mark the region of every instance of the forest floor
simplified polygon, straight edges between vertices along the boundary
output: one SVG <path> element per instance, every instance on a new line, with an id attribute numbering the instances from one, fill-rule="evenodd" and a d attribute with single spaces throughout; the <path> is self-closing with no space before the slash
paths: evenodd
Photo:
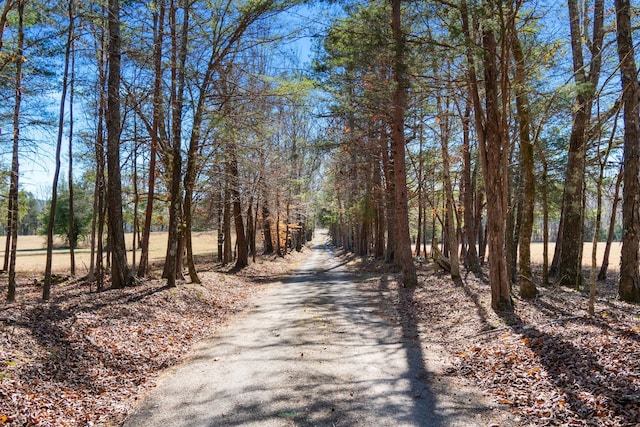
<path id="1" fill-rule="evenodd" d="M 490 309 L 487 278 L 466 274 L 461 284 L 453 284 L 447 275 L 434 274 L 429 264 L 419 264 L 420 287 L 408 291 L 399 285 L 400 276 L 379 262 L 342 254 L 343 260 L 357 274 L 361 291 L 377 302 L 379 314 L 391 322 L 417 322 L 419 338 L 424 344 L 438 342 L 444 352 L 444 374 L 478 385 L 486 394 L 514 414 L 511 425 L 565 425 L 632 426 L 640 424 L 640 306 L 617 301 L 614 281 L 599 283 L 595 317 L 586 314 L 587 294 L 558 286 L 542 287 L 540 296 L 531 302 L 515 298 L 515 314 L 499 316 Z M 164 369 L 176 364 L 195 343 L 210 336 L 258 297 L 266 285 L 274 282 L 305 257 L 304 251 L 284 258 L 263 259 L 237 274 L 201 265 L 202 285 L 182 284 L 176 288 L 165 288 L 161 279 L 147 280 L 129 289 L 90 294 L 88 285 L 80 281 L 64 281 L 53 288 L 51 302 L 39 302 L 41 289 L 31 277 L 20 282 L 18 302 L 3 305 L 0 314 L 0 425 L 68 426 L 119 425 Z M 0 296 L 6 293 L 6 282 L 1 280 Z"/>
<path id="2" fill-rule="evenodd" d="M 429 264 L 423 264 L 418 270 L 420 286 L 412 291 L 399 286 L 400 276 L 390 272 L 379 261 L 354 259 L 351 264 L 360 271 L 362 290 L 379 299 L 381 310 L 389 317 L 397 320 L 410 315 L 420 326 L 421 337 L 424 341 L 442 343 L 450 358 L 449 375 L 467 377 L 496 400 L 513 411 L 512 425 L 551 426 L 640 426 L 640 306 L 618 301 L 615 279 L 597 283 L 596 316 L 588 316 L 588 292 L 556 286 L 539 287 L 539 296 L 530 302 L 514 296 L 515 310 L 512 314 L 497 315 L 490 307 L 490 291 L 486 274 L 478 278 L 472 273 L 464 274 L 462 283 L 454 284 L 447 274 L 434 274 Z"/>

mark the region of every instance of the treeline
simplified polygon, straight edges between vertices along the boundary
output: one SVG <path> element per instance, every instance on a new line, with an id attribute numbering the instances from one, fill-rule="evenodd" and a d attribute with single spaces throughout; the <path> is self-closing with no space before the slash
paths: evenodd
<path id="1" fill-rule="evenodd" d="M 25 219 L 20 212 L 20 161 L 30 157 L 49 165 L 54 174 L 53 182 L 44 184 L 51 189 L 44 214 L 48 256 L 44 271 L 43 300 L 50 298 L 52 238 L 66 229 L 71 251 L 70 270 L 75 275 L 74 248 L 80 221 L 88 226 L 87 237 L 92 253 L 88 279 L 97 283 L 97 289 L 123 287 L 148 274 L 149 232 L 163 226 L 169 233 L 163 275 L 171 287 L 187 273 L 191 282 L 198 282 L 190 237 L 194 229 L 216 229 L 219 236 L 219 261 L 242 269 L 258 251 L 284 254 L 289 247 L 296 247 L 312 226 L 312 172 L 318 168 L 318 158 L 311 146 L 318 132 L 312 114 L 313 84 L 298 71 L 298 57 L 285 42 L 299 35 L 282 16 L 299 2 L 272 0 L 237 0 L 222 2 L 164 0 L 148 1 L 6 0 L 0 10 L 0 90 L 5 101 L 0 108 L 4 129 L 0 136 L 12 159 L 5 167 L 8 179 L 6 197 L 8 280 L 8 301 L 16 299 L 15 260 L 19 226 Z M 124 227 L 136 230 L 134 246 L 141 248 L 141 258 L 132 272 L 125 252 Z"/>
<path id="2" fill-rule="evenodd" d="M 582 254 L 586 237 L 596 244 L 602 235 L 609 248 L 616 229 L 621 230 L 622 248 L 618 294 L 626 301 L 640 301 L 640 277 L 638 273 L 638 170 L 640 139 L 638 132 L 638 74 L 633 39 L 637 41 L 638 9 L 627 0 L 548 2 L 517 0 L 471 0 L 406 2 L 391 0 L 352 3 L 343 17 L 334 20 L 314 65 L 332 99 L 333 139 L 339 143 L 332 161 L 327 184 L 335 195 L 325 207 L 322 218 L 331 225 L 333 241 L 359 254 L 383 257 L 404 269 L 407 286 L 415 282 L 398 252 L 415 241 L 414 257 L 424 255 L 429 243 L 440 249 L 455 280 L 459 278 L 461 266 L 480 273 L 482 263 L 488 260 L 493 309 L 512 311 L 512 287 L 518 286 L 521 298 L 534 298 L 538 292 L 536 283 L 551 281 L 576 288 L 583 286 L 582 259 L 592 257 L 591 290 L 595 291 L 595 276 L 606 277 L 608 257 L 597 272 L 595 254 Z M 530 249 L 535 228 L 545 245 L 542 278 L 533 277 Z M 398 182 L 399 164 L 407 163 L 407 183 Z M 410 227 L 403 227 L 402 204 L 409 205 Z M 404 142 L 397 137 L 397 127 L 403 129 Z M 407 148 L 406 158 L 398 148 L 398 143 Z M 555 252 L 550 252 L 550 240 L 556 241 Z M 615 223 L 621 211 L 622 223 Z"/>

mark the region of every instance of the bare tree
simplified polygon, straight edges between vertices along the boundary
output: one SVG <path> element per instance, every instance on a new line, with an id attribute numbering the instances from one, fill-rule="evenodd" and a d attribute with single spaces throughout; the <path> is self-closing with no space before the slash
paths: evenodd
<path id="1" fill-rule="evenodd" d="M 164 33 L 165 13 L 166 8 L 165 4 L 165 0 L 160 0 L 158 6 L 158 10 L 154 15 L 154 41 L 153 54 L 154 74 L 153 97 L 153 114 L 151 134 L 151 139 L 147 196 L 147 202 L 145 210 L 145 216 L 141 244 L 141 256 L 137 273 L 137 277 L 146 277 L 149 266 L 149 243 L 152 220 L 154 202 L 156 181 L 156 173 L 157 151 L 160 144 L 160 130 L 163 106 L 162 99 L 162 80 L 163 76 L 162 57 Z"/>
<path id="2" fill-rule="evenodd" d="M 24 58 L 24 0 L 18 0 L 17 6 L 18 12 L 18 36 L 17 49 L 15 57 L 16 70 L 15 73 L 15 94 L 13 118 L 13 139 L 12 162 L 9 199 L 10 199 L 10 207 L 9 214 L 10 218 L 7 239 L 11 241 L 10 250 L 10 260 L 8 268 L 8 288 L 7 301 L 12 302 L 15 300 L 16 288 L 16 274 L 15 267 L 17 252 L 18 224 L 18 196 L 19 174 L 20 121 L 22 97 L 22 66 Z"/>
<path id="3" fill-rule="evenodd" d="M 52 261 L 53 239 L 58 191 L 58 184 L 61 165 L 61 152 L 64 128 L 64 118 L 67 95 L 72 46 L 74 36 L 74 24 L 75 20 L 73 12 L 73 0 L 69 0 L 68 5 L 69 27 L 67 37 L 67 43 L 65 49 L 65 57 L 63 77 L 61 97 L 59 109 L 58 126 L 58 131 L 55 158 L 55 168 L 52 186 L 52 192 L 49 210 L 49 220 L 47 229 L 46 263 L 42 298 L 47 301 L 50 297 L 52 274 Z"/>
<path id="4" fill-rule="evenodd" d="M 616 11 L 618 54 L 620 61 L 621 78 L 623 90 L 622 95 L 624 106 L 624 137 L 623 204 L 622 208 L 623 220 L 623 229 L 619 286 L 619 295 L 621 299 L 631 302 L 636 302 L 640 301 L 639 249 L 640 245 L 640 185 L 639 179 L 640 163 L 640 121 L 639 117 L 640 103 L 640 89 L 638 81 L 638 71 L 635 61 L 635 52 L 632 36 L 631 15 L 632 11 L 629 0 L 615 0 Z"/>
<path id="5" fill-rule="evenodd" d="M 122 288 L 131 284 L 132 279 L 130 275 L 125 246 L 123 220 L 123 204 L 121 180 L 120 153 L 120 138 L 121 120 L 120 107 L 121 50 L 120 21 L 120 9 L 119 0 L 109 0 L 108 7 L 108 24 L 109 32 L 108 55 L 107 106 L 106 116 L 107 132 L 107 199 L 109 244 L 112 256 L 111 267 L 111 284 L 113 288 Z"/>

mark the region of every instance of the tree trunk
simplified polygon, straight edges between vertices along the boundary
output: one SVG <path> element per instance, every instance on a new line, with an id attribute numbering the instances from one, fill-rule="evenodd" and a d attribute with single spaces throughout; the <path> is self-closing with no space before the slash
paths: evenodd
<path id="1" fill-rule="evenodd" d="M 392 154 L 389 153 L 389 148 L 385 132 L 381 131 L 380 140 L 380 144 L 383 172 L 384 170 L 385 192 L 385 217 L 387 233 L 387 239 L 385 255 L 385 263 L 393 263 L 395 258 L 396 223 L 395 222 L 395 183 L 393 167 L 393 161 Z"/>
<path id="2" fill-rule="evenodd" d="M 145 210 L 145 217 L 141 243 L 141 256 L 137 273 L 137 277 L 147 277 L 149 266 L 149 242 L 151 229 L 153 218 L 153 209 L 155 193 L 157 152 L 160 141 L 160 130 L 163 104 L 162 93 L 163 72 L 162 71 L 162 50 L 164 34 L 165 9 L 165 0 L 160 0 L 158 6 L 158 12 L 154 16 L 154 51 L 153 55 L 154 69 L 153 110 L 153 116 L 151 138 L 148 182 L 147 187 L 147 202 Z"/>
<path id="3" fill-rule="evenodd" d="M 24 0 L 18 0 L 18 39 L 16 57 L 15 90 L 15 96 L 13 118 L 13 141 L 12 164 L 9 196 L 12 208 L 9 212 L 11 216 L 10 226 L 6 238 L 11 240 L 10 251 L 10 259 L 8 267 L 8 286 L 7 301 L 11 302 L 15 301 L 16 289 L 16 274 L 15 267 L 17 252 L 18 226 L 18 222 L 19 158 L 20 132 L 20 121 L 22 97 L 22 67 L 24 55 Z M 43 299 L 48 299 L 48 295 L 43 294 Z"/>
<path id="4" fill-rule="evenodd" d="M 274 251 L 273 242 L 273 238 L 271 234 L 271 229 L 272 225 L 271 220 L 271 215 L 269 207 L 267 191 L 265 182 L 263 177 L 261 175 L 259 182 L 260 189 L 262 200 L 262 221 L 263 229 L 264 245 L 263 254 L 266 255 L 272 254 Z"/>
<path id="5" fill-rule="evenodd" d="M 474 107 L 479 144 L 479 150 L 485 182 L 492 185 L 486 185 L 487 209 L 487 236 L 489 255 L 489 280 L 491 288 L 491 306 L 496 311 L 513 311 L 513 306 L 510 294 L 510 287 L 505 256 L 505 230 L 507 203 L 507 159 L 508 147 L 507 134 L 504 124 L 505 117 L 501 116 L 499 96 L 500 78 L 505 79 L 506 75 L 500 76 L 496 62 L 498 58 L 496 37 L 493 26 L 487 25 L 482 32 L 482 46 L 485 52 L 483 57 L 485 94 L 485 112 L 480 101 L 480 93 L 476 76 L 474 54 L 469 46 L 467 53 L 468 75 Z M 463 29 L 468 41 L 472 40 L 468 19 L 469 19 L 465 1 L 461 1 L 461 12 Z M 488 19 L 496 19 L 495 12 L 502 18 L 502 12 L 492 1 L 486 0 Z M 505 51 L 501 54 L 505 58 Z"/>
<path id="6" fill-rule="evenodd" d="M 232 261 L 231 227 L 231 197 L 230 184 L 227 177 L 227 181 L 225 185 L 224 197 L 223 220 L 223 257 L 222 264 L 225 265 Z"/>
<path id="7" fill-rule="evenodd" d="M 254 219 L 253 208 L 253 196 L 250 196 L 247 204 L 246 223 L 246 228 L 247 246 L 250 254 L 253 258 L 254 263 L 255 261 L 256 252 Z"/>
<path id="8" fill-rule="evenodd" d="M 171 129 L 171 148 L 170 189 L 171 197 L 169 211 L 169 221 L 168 244 L 165 266 L 165 271 L 163 275 L 167 280 L 167 285 L 171 287 L 176 286 L 176 280 L 182 276 L 181 254 L 182 226 L 182 154 L 181 150 L 182 132 L 182 113 L 184 101 L 185 75 L 185 66 L 188 47 L 189 15 L 189 2 L 185 2 L 180 39 L 178 39 L 177 28 L 177 0 L 172 0 L 170 4 L 170 16 L 169 14 L 172 47 L 171 72 L 172 83 L 171 88 L 171 104 L 172 108 Z"/>
<path id="9" fill-rule="evenodd" d="M 526 83 L 526 67 L 524 54 L 517 34 L 514 34 L 512 47 L 515 64 L 515 83 L 514 87 L 516 100 L 516 107 L 518 116 L 520 144 L 520 157 L 522 172 L 522 193 L 521 226 L 518 243 L 519 249 L 519 289 L 521 297 L 527 299 L 534 298 L 537 294 L 536 286 L 533 280 L 531 268 L 531 239 L 533 230 L 535 195 L 534 147 L 531 138 L 531 130 L 529 102 L 525 87 Z"/>
<path id="10" fill-rule="evenodd" d="M 541 188 L 543 219 L 543 268 L 542 281 L 543 285 L 549 285 L 549 220 L 548 197 L 548 168 L 546 160 L 543 157 L 542 164 L 543 162 L 542 183 Z"/>
<path id="11" fill-rule="evenodd" d="M 395 47 L 393 69 L 393 75 L 396 85 L 393 95 L 392 118 L 392 139 L 393 163 L 395 186 L 395 213 L 396 227 L 395 231 L 396 239 L 395 243 L 396 249 L 396 263 L 402 270 L 404 287 L 411 288 L 417 286 L 417 277 L 412 255 L 409 227 L 408 206 L 408 194 L 406 178 L 405 149 L 405 140 L 404 136 L 405 126 L 406 95 L 408 84 L 405 74 L 406 68 L 404 61 L 406 46 L 405 36 L 403 32 L 401 20 L 401 0 L 391 0 L 392 10 L 392 30 Z"/>
<path id="12" fill-rule="evenodd" d="M 222 264 L 223 263 L 224 241 L 224 222 L 223 218 L 224 212 L 224 196 L 225 190 L 220 187 L 218 195 L 217 218 L 218 219 L 217 223 L 218 227 L 217 232 L 217 254 L 218 262 Z"/>
<path id="13" fill-rule="evenodd" d="M 138 232 L 139 222 L 138 214 L 139 200 L 138 177 L 138 172 L 137 168 L 138 162 L 138 141 L 136 121 L 134 121 L 134 144 L 132 164 L 132 187 L 134 200 L 133 205 L 133 216 L 132 249 L 132 272 L 136 272 L 136 254 L 139 242 L 137 239 L 139 236 Z"/>
<path id="14" fill-rule="evenodd" d="M 97 115 L 98 119 L 95 144 L 96 170 L 96 180 L 94 192 L 94 214 L 92 233 L 92 264 L 95 259 L 95 269 L 96 287 L 97 291 L 102 291 L 104 287 L 103 251 L 104 247 L 103 241 L 106 209 L 105 208 L 105 143 L 104 139 L 106 116 L 106 105 L 107 97 L 103 89 L 107 81 L 107 76 L 105 52 L 105 35 L 104 30 L 101 30 L 97 59 L 99 74 L 99 99 Z M 106 17 L 105 6 L 104 4 L 102 16 Z M 100 28 L 104 28 L 103 24 Z"/>
<path id="15" fill-rule="evenodd" d="M 617 210 L 619 202 L 619 193 L 621 184 L 623 177 L 624 163 L 621 163 L 619 172 L 616 181 L 613 201 L 612 202 L 612 206 L 610 214 L 611 215 L 608 232 L 607 239 L 605 246 L 601 267 L 598 276 L 598 280 L 604 280 L 606 279 L 609 262 L 610 253 L 614 235 L 616 222 Z"/>
<path id="16" fill-rule="evenodd" d="M 465 255 L 465 266 L 471 271 L 476 274 L 480 273 L 481 269 L 476 246 L 476 230 L 474 218 L 474 187 L 472 179 L 471 157 L 470 134 L 471 106 L 468 102 L 462 119 L 463 131 L 463 171 L 462 182 L 463 186 L 464 222 L 464 234 L 466 238 L 467 248 Z"/>
<path id="17" fill-rule="evenodd" d="M 53 239 L 58 190 L 58 186 L 61 164 L 61 151 L 64 128 L 64 116 L 68 85 L 71 53 L 71 46 L 73 38 L 74 20 L 72 13 L 73 7 L 71 0 L 68 4 L 69 18 L 69 29 L 67 37 L 67 43 L 65 51 L 65 58 L 63 75 L 62 90 L 59 109 L 58 131 L 55 155 L 55 165 L 54 176 L 52 186 L 52 193 L 49 211 L 49 221 L 47 227 L 47 232 L 46 259 L 43 290 L 43 300 L 50 299 Z M 73 230 L 69 229 L 68 234 L 71 243 L 70 238 Z"/>
<path id="18" fill-rule="evenodd" d="M 640 101 L 640 89 L 638 81 L 638 73 L 635 61 L 635 51 L 632 38 L 631 13 L 630 0 L 615 0 L 616 12 L 618 53 L 620 60 L 620 67 L 623 92 L 622 97 L 624 105 L 624 141 L 623 202 L 622 206 L 623 228 L 619 285 L 619 297 L 623 300 L 629 302 L 640 302 L 639 248 L 640 244 L 640 184 L 638 175 L 640 171 L 640 121 L 639 117 Z"/>
<path id="19" fill-rule="evenodd" d="M 384 228 L 385 220 L 385 193 L 383 188 L 380 159 L 377 159 L 373 172 L 374 188 L 376 212 L 374 223 L 375 225 L 375 239 L 374 256 L 378 259 L 383 259 L 385 251 L 385 226 Z"/>
<path id="20" fill-rule="evenodd" d="M 460 275 L 458 251 L 458 242 L 454 212 L 456 208 L 453 191 L 450 169 L 449 146 L 449 123 L 448 110 L 442 104 L 441 96 L 436 96 L 437 109 L 440 121 L 440 137 L 443 166 L 443 177 L 445 205 L 447 245 L 449 249 L 449 256 L 451 278 L 455 281 L 460 279 Z"/>
<path id="21" fill-rule="evenodd" d="M 560 245 L 558 269 L 557 274 L 559 284 L 579 288 L 582 278 L 582 254 L 584 230 L 583 218 L 584 212 L 584 183 L 587 137 L 587 130 L 589 126 L 592 106 L 599 78 L 601 59 L 601 52 L 604 34 L 603 27 L 604 0 L 595 0 L 593 27 L 594 39 L 591 46 L 592 61 L 587 74 L 583 54 L 583 34 L 580 23 L 580 14 L 577 0 L 568 0 L 573 60 L 575 78 L 578 89 L 572 130 L 569 142 L 568 160 L 562 209 L 563 220 L 562 235 L 558 239 Z"/>
<path id="22" fill-rule="evenodd" d="M 230 143 L 230 148 L 229 173 L 231 181 L 231 194 L 232 198 L 234 222 L 236 238 L 237 251 L 237 255 L 235 267 L 238 270 L 248 266 L 248 250 L 243 218 L 242 215 L 239 175 L 237 155 L 235 143 Z"/>
<path id="23" fill-rule="evenodd" d="M 107 107 L 107 171 L 108 175 L 107 188 L 107 198 L 109 243 L 112 256 L 111 265 L 111 279 L 112 287 L 118 289 L 129 285 L 131 281 L 127 260 L 124 234 L 122 209 L 123 205 L 120 162 L 120 80 L 121 74 L 120 70 L 121 50 L 120 27 L 120 13 L 119 0 L 109 0 L 108 9 L 109 42 L 108 49 L 108 67 L 109 71 L 107 85 L 108 90 Z"/>
<path id="24" fill-rule="evenodd" d="M 76 276 L 75 249 L 78 243 L 78 236 L 75 229 L 74 194 L 73 163 L 73 144 L 74 118 L 73 114 L 74 108 L 75 65 L 75 35 L 72 34 L 72 38 L 67 41 L 71 44 L 70 48 L 70 66 L 69 99 L 69 124 L 68 147 L 68 177 L 69 199 L 69 234 L 70 272 L 71 276 Z M 73 0 L 69 0 L 69 13 L 70 25 L 69 32 L 73 33 L 74 22 Z"/>

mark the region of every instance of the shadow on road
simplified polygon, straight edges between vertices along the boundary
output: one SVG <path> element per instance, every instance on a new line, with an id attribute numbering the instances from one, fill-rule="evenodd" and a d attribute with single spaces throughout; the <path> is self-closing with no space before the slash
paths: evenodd
<path id="1" fill-rule="evenodd" d="M 410 312 L 400 311 L 401 325 L 392 324 L 379 314 L 376 298 L 358 291 L 354 273 L 343 267 L 347 262 L 332 255 L 324 245 L 316 245 L 304 266 L 265 295 L 241 321 L 236 321 L 225 331 L 202 346 L 187 363 L 178 368 L 126 422 L 124 426 L 289 426 L 471 426 L 466 410 L 440 398 L 441 386 L 434 387 L 435 376 L 428 370 L 416 320 Z M 406 292 L 399 297 L 411 299 L 413 294 Z M 397 307 L 402 307 L 411 301 L 404 301 Z"/>

